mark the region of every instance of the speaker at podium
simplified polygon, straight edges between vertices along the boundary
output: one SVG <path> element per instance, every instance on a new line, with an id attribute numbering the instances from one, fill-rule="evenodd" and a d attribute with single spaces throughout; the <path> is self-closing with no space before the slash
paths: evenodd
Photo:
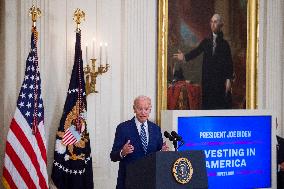
<path id="1" fill-rule="evenodd" d="M 193 150 L 189 151 L 176 152 L 172 151 L 164 152 L 160 151 L 149 155 L 132 163 L 127 166 L 126 173 L 126 189 L 208 189 L 208 182 L 205 161 L 205 153 L 201 150 Z"/>

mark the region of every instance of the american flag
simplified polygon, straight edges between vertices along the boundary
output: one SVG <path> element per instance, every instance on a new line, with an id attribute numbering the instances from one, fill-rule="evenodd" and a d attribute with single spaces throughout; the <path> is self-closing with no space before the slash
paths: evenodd
<path id="1" fill-rule="evenodd" d="M 31 38 L 31 48 L 26 61 L 26 66 L 24 79 L 17 102 L 17 107 L 8 132 L 6 144 L 6 150 L 4 160 L 3 178 L 2 179 L 4 187 L 8 189 L 24 188 L 28 188 L 32 189 L 36 188 L 47 189 L 48 187 L 47 161 L 46 152 L 44 121 L 44 110 L 41 92 L 41 82 L 39 69 L 38 65 L 37 48 L 36 44 L 37 40 L 37 32 L 35 27 L 33 26 Z"/>

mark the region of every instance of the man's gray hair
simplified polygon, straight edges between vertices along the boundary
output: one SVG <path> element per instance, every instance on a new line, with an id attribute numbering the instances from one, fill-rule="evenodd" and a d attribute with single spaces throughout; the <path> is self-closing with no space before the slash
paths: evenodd
<path id="1" fill-rule="evenodd" d="M 219 22 L 219 23 L 222 28 L 223 24 L 224 24 L 223 19 L 220 14 L 216 13 L 211 17 L 216 17 Z"/>
<path id="2" fill-rule="evenodd" d="M 138 101 L 141 100 L 147 100 L 151 105 L 151 98 L 147 96 L 143 95 L 138 95 L 140 96 L 137 96 L 134 100 L 133 108 L 135 108 Z"/>

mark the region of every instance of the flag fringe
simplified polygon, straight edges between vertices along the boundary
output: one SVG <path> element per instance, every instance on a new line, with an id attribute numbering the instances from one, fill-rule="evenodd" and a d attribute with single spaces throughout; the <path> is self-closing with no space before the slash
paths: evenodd
<path id="1" fill-rule="evenodd" d="M 11 189 L 11 188 L 7 181 L 3 176 L 2 179 L 2 183 L 5 189 Z"/>

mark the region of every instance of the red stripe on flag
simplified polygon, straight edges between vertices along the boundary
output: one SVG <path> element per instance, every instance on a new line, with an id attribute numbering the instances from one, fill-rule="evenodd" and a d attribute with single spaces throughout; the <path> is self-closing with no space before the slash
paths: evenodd
<path id="1" fill-rule="evenodd" d="M 69 138 L 70 134 L 71 133 L 67 131 L 67 133 L 66 131 L 63 137 L 63 142 L 67 140 Z"/>
<path id="2" fill-rule="evenodd" d="M 73 140 L 74 142 L 74 138 L 76 141 L 75 137 L 72 137 L 72 136 L 68 138 L 64 141 L 62 142 L 65 144 L 70 144 Z"/>
<path id="3" fill-rule="evenodd" d="M 70 138 L 72 139 L 68 141 L 68 145 L 71 144 L 73 144 L 77 142 L 76 138 Z"/>
<path id="4" fill-rule="evenodd" d="M 65 133 L 63 137 L 62 143 L 66 145 L 73 144 L 77 142 L 77 140 L 74 136 L 70 131 L 69 128 Z"/>
<path id="5" fill-rule="evenodd" d="M 72 137 L 72 133 L 68 130 L 67 130 L 64 135 L 63 137 L 63 141 L 64 140 L 70 137 L 71 135 Z"/>
<path id="6" fill-rule="evenodd" d="M 74 138 L 69 142 L 73 144 L 77 142 L 77 140 L 78 139 Z"/>
<path id="7" fill-rule="evenodd" d="M 76 139 L 75 138 L 69 138 L 68 140 L 63 143 L 66 145 L 74 144 L 76 141 Z"/>
<path id="8" fill-rule="evenodd" d="M 5 166 L 3 169 L 3 176 L 6 181 L 4 184 L 5 189 L 6 188 L 9 187 L 11 189 L 17 189 L 17 187 L 14 182 L 10 174 L 6 168 Z M 8 186 L 5 185 L 8 184 Z"/>
<path id="9" fill-rule="evenodd" d="M 39 184 L 41 187 L 42 188 L 48 188 L 44 177 L 42 174 L 41 170 L 40 172 L 40 167 L 39 162 L 38 162 L 36 153 L 35 153 L 33 148 L 30 143 L 25 134 L 14 119 L 13 118 L 11 124 L 10 128 L 13 132 L 19 141 L 22 145 L 27 154 L 30 158 L 32 163 L 35 168 L 36 171 L 39 178 Z M 47 164 L 43 165 L 46 166 L 46 165 Z"/>
<path id="10" fill-rule="evenodd" d="M 39 131 L 38 133 L 37 131 L 36 136 L 36 138 L 39 148 L 41 152 L 41 155 L 45 163 L 46 165 L 47 163 L 46 149 L 42 138 Z"/>
<path id="11" fill-rule="evenodd" d="M 26 184 L 29 188 L 33 188 L 36 189 L 35 183 L 33 181 L 29 173 L 19 157 L 18 156 L 13 149 L 13 148 L 7 140 L 6 147 L 6 153 L 10 158 L 11 160 L 18 172 L 21 176 Z"/>

